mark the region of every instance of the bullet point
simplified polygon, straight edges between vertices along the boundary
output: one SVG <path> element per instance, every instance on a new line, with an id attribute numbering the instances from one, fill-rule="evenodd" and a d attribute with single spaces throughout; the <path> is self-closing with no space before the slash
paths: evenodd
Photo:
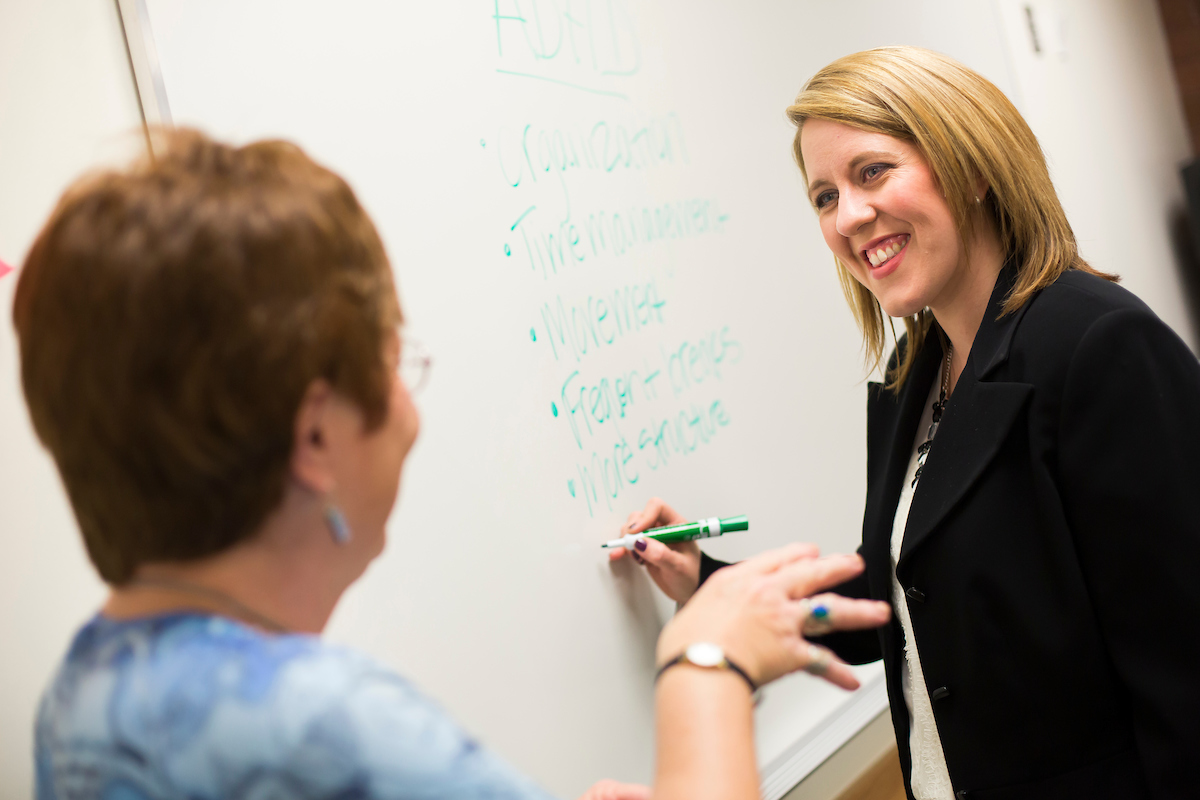
<path id="1" fill-rule="evenodd" d="M 486 147 L 486 142 L 482 139 L 481 138 L 480 143 L 481 147 Z"/>
<path id="2" fill-rule="evenodd" d="M 509 245 L 505 243 L 504 247 L 504 251 L 506 256 L 511 256 L 511 249 Z"/>
<path id="3" fill-rule="evenodd" d="M 567 485 L 568 483 L 568 489 L 572 497 L 576 497 L 575 482 L 572 480 L 568 480 Z"/>
<path id="4" fill-rule="evenodd" d="M 557 417 L 558 415 L 558 410 L 556 404 L 552 402 L 551 407 L 553 416 Z"/>
<path id="5" fill-rule="evenodd" d="M 536 332 L 534 328 L 530 328 L 530 332 L 529 330 L 531 341 L 536 342 L 537 340 Z"/>

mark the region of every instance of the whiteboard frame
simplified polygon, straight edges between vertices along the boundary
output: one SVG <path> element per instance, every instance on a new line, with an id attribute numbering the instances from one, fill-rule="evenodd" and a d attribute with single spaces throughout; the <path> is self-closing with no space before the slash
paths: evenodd
<path id="1" fill-rule="evenodd" d="M 846 702 L 798 739 L 782 753 L 760 768 L 761 793 L 763 800 L 780 800 L 889 707 L 885 674 L 881 672 L 848 697 Z M 145 0 L 115 0 L 121 20 L 137 95 L 145 124 L 149 128 L 157 126 L 170 127 L 173 123 Z"/>
<path id="2" fill-rule="evenodd" d="M 840 708 L 828 716 L 778 756 L 760 768 L 761 794 L 764 800 L 780 800 L 889 707 L 886 685 L 886 674 L 881 672 L 854 692 Z"/>
<path id="3" fill-rule="evenodd" d="M 120 19 L 139 105 L 144 124 L 148 127 L 162 126 L 168 127 L 173 124 L 156 48 L 150 27 L 148 12 L 144 0 L 115 0 Z"/>

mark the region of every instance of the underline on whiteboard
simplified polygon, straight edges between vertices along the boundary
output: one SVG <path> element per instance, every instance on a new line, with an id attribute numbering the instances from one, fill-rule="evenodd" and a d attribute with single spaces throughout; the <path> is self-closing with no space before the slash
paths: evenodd
<path id="1" fill-rule="evenodd" d="M 530 213 L 536 209 L 536 206 L 531 206 L 523 212 L 511 226 L 511 230 L 515 231 L 517 227 L 526 216 Z"/>
<path id="2" fill-rule="evenodd" d="M 497 72 L 503 74 L 536 79 L 595 94 L 614 97 L 628 101 L 628 96 L 622 93 L 598 89 L 557 79 L 534 74 L 513 71 L 497 68 Z"/>

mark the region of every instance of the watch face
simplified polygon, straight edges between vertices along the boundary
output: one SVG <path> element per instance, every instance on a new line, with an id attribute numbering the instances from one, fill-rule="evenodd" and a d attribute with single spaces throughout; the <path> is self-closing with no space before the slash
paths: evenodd
<path id="1" fill-rule="evenodd" d="M 691 644 L 685 651 L 687 659 L 692 664 L 703 667 L 717 667 L 725 661 L 723 649 L 716 644 L 705 642 Z"/>

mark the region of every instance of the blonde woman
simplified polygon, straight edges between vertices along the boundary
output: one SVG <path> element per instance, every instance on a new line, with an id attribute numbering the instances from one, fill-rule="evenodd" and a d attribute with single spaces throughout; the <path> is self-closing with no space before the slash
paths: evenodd
<path id="1" fill-rule="evenodd" d="M 1019 113 L 993 84 L 950 58 L 912 47 L 889 47 L 845 56 L 815 74 L 787 112 L 797 127 L 793 152 L 871 361 L 880 362 L 890 319 L 900 318 L 906 328 L 886 366 L 886 382 L 868 388 L 868 488 L 861 549 L 867 571 L 835 591 L 891 602 L 896 620 L 878 632 L 833 634 L 821 640 L 840 657 L 855 664 L 883 659 L 902 765 L 911 798 L 1195 798 L 1200 728 L 1200 581 L 1200 365 L 1182 341 L 1141 302 L 1081 259 L 1037 141 Z M 666 593 L 682 602 L 720 565 L 692 546 L 667 547 L 652 541 L 637 555 Z M 680 518 L 656 500 L 627 523 L 634 531 Z"/>

